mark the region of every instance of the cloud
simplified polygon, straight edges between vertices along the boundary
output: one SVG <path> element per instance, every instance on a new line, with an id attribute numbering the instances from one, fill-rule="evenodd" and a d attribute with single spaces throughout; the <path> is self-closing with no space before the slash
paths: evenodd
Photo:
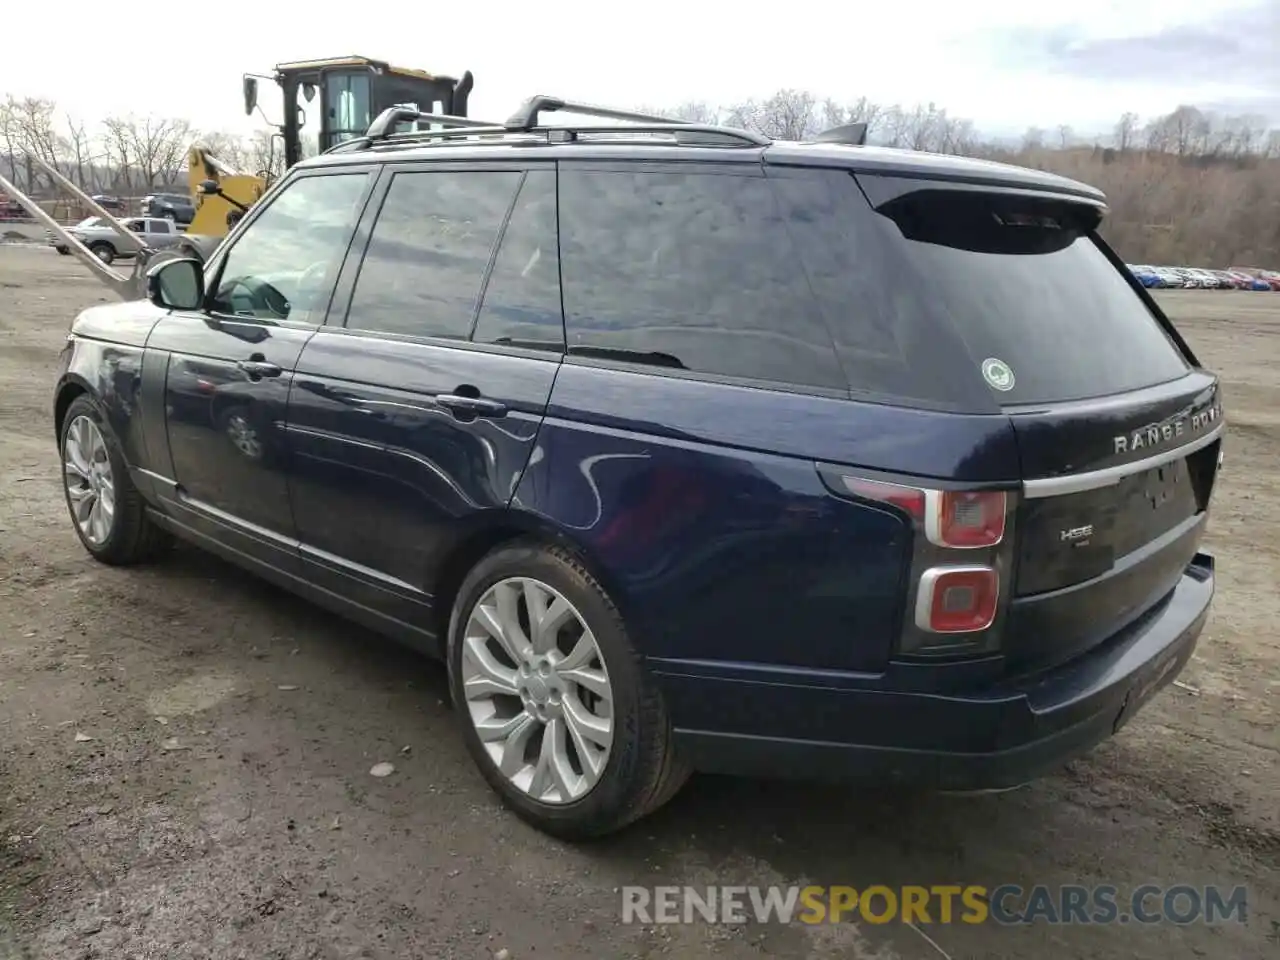
<path id="1" fill-rule="evenodd" d="M 1256 113 L 1280 122 L 1280 36 L 1280 0 L 1247 0 L 1230 7 L 1211 8 L 1196 21 L 1168 22 L 1157 13 L 1147 17 L 1125 17 L 1126 35 L 1098 36 L 1085 24 L 1062 25 L 1044 29 L 1026 25 L 995 31 L 991 40 L 1005 62 L 1017 69 L 1042 72 L 1103 85 L 1162 91 L 1163 96 L 1230 114 Z"/>

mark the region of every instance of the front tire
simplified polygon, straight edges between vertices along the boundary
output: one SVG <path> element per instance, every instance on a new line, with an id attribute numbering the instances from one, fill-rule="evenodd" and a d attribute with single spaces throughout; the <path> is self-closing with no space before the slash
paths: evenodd
<path id="1" fill-rule="evenodd" d="M 104 264 L 109 265 L 113 263 L 116 258 L 116 254 L 114 249 L 109 243 L 101 242 L 92 244 L 89 249 Z"/>
<path id="2" fill-rule="evenodd" d="M 81 395 L 71 403 L 64 418 L 60 442 L 63 463 L 64 495 L 76 533 L 87 551 L 97 560 L 112 565 L 130 565 L 155 558 L 171 544 L 171 538 L 147 517 L 144 500 L 131 480 L 118 439 L 94 402 L 86 395 Z"/>
<path id="3" fill-rule="evenodd" d="M 669 717 L 653 680 L 645 673 L 620 614 L 600 585 L 570 551 L 523 541 L 494 551 L 473 569 L 460 588 L 451 617 L 448 654 L 450 686 L 466 745 L 488 783 L 517 815 L 545 833 L 574 841 L 612 833 L 657 809 L 679 791 L 689 772 L 676 756 Z"/>

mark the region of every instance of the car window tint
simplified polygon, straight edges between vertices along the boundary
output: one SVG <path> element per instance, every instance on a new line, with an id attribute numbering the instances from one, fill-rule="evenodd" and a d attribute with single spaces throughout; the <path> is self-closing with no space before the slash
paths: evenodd
<path id="1" fill-rule="evenodd" d="M 556 199 L 556 176 L 553 170 L 535 170 L 526 175 L 502 238 L 497 257 L 486 286 L 473 340 L 484 343 L 505 342 L 536 347 L 561 348 L 564 341 L 560 289 Z"/>
<path id="2" fill-rule="evenodd" d="M 902 273 L 876 226 L 877 217 L 851 175 L 843 171 L 796 171 L 772 179 L 806 275 L 821 308 L 854 398 L 940 409 L 993 413 L 994 404 L 970 365 L 965 341 L 930 311 L 920 307 L 914 288 L 895 279 Z"/>
<path id="3" fill-rule="evenodd" d="M 286 319 L 322 323 L 332 289 L 359 216 L 368 176 L 363 173 L 300 177 L 284 187 L 236 240 L 221 268 L 213 297 L 213 309 L 217 312 L 268 319 Z"/>
<path id="4" fill-rule="evenodd" d="M 1080 204 L 1049 198 L 1009 196 L 910 184 L 904 193 L 878 207 L 884 246 L 895 254 L 895 270 L 884 280 L 916 312 L 936 317 L 938 326 L 949 325 L 967 345 L 970 368 L 975 373 L 993 363 L 1006 372 L 1007 382 L 991 384 L 992 396 L 1002 404 L 1063 402 L 1137 390 L 1184 376 L 1188 370 L 1185 359 L 1122 271 L 1111 262 L 1093 234 L 1098 214 Z"/>
<path id="5" fill-rule="evenodd" d="M 396 173 L 385 197 L 360 270 L 347 321 L 349 328 L 395 334 L 467 339 L 470 335 L 483 277 L 522 175 L 516 171 L 426 171 Z"/>
<path id="6" fill-rule="evenodd" d="M 560 179 L 561 254 L 569 352 L 633 353 L 638 360 L 710 374 L 845 391 L 847 386 L 767 180 L 760 177 L 717 173 L 609 172 L 562 169 Z"/>

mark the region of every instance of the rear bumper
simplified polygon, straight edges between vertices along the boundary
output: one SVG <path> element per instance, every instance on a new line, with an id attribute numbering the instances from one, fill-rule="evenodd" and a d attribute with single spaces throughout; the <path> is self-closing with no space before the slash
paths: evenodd
<path id="1" fill-rule="evenodd" d="M 785 680 L 728 678 L 673 665 L 655 666 L 671 709 L 680 750 L 697 769 L 707 772 L 821 780 L 872 779 L 951 789 L 989 789 L 1014 786 L 1048 773 L 1112 735 L 1185 667 L 1203 628 L 1214 591 L 1213 557 L 1199 552 L 1184 572 L 1175 590 L 1150 613 L 1100 647 L 1039 677 L 967 691 L 942 694 L 888 689 L 871 681 L 859 688 Z"/>

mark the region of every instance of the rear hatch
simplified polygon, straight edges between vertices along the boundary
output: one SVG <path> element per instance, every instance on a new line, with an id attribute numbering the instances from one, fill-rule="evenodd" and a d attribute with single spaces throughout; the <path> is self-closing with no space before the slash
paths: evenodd
<path id="1" fill-rule="evenodd" d="M 1024 486 L 1014 524 L 1016 555 L 1012 594 L 1003 647 L 1011 669 L 1025 671 L 1051 667 L 1101 642 L 1166 598 L 1194 555 L 1203 530 L 1219 458 L 1222 412 L 1217 378 L 1199 368 L 1190 350 L 1095 232 L 1103 212 L 1100 205 L 1084 198 L 876 177 L 858 178 L 879 214 L 880 230 L 898 256 L 903 298 L 963 341 L 973 370 L 982 377 L 993 401 L 1009 416 L 1016 435 Z"/>

